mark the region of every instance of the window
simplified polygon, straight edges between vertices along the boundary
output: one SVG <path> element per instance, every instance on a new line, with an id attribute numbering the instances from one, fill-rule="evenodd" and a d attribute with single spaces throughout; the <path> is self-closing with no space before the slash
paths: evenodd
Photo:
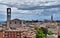
<path id="1" fill-rule="evenodd" d="M 8 12 L 11 12 L 11 9 L 8 9 Z"/>
<path id="2" fill-rule="evenodd" d="M 5 36 L 5 38 L 8 38 L 8 36 Z"/>
<path id="3" fill-rule="evenodd" d="M 18 32 L 17 35 L 18 36 L 21 34 Z"/>
<path id="4" fill-rule="evenodd" d="M 5 33 L 5 35 L 8 35 L 8 33 Z"/>
<path id="5" fill-rule="evenodd" d="M 5 32 L 5 38 L 8 38 L 8 32 Z"/>

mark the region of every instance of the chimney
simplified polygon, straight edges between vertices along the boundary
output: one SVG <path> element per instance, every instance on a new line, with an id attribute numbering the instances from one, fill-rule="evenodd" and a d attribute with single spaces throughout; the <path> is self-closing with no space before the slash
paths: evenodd
<path id="1" fill-rule="evenodd" d="M 10 25 L 11 15 L 11 8 L 7 8 L 7 28 L 10 29 Z"/>

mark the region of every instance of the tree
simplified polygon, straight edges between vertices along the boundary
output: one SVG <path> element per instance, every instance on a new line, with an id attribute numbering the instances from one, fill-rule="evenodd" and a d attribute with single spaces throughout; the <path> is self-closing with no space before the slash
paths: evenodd
<path id="1" fill-rule="evenodd" d="M 48 35 L 52 35 L 53 34 L 52 31 L 48 31 Z"/>
<path id="2" fill-rule="evenodd" d="M 47 38 L 48 30 L 49 29 L 41 27 L 42 30 L 45 35 L 46 38 Z"/>
<path id="3" fill-rule="evenodd" d="M 43 33 L 47 35 L 48 31 L 48 29 L 46 28 L 41 27 L 41 28 L 43 32 Z"/>
<path id="4" fill-rule="evenodd" d="M 38 29 L 36 33 L 36 38 L 46 38 L 44 33 L 43 33 L 42 29 Z"/>

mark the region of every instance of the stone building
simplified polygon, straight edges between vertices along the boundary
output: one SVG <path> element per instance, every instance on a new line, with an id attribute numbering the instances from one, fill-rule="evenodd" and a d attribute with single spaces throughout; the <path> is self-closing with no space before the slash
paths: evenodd
<path id="1" fill-rule="evenodd" d="M 5 23 L 4 22 L 0 28 L 1 28 L 0 32 L 1 30 L 0 35 L 1 37 L 0 38 L 36 38 L 36 30 L 34 29 L 34 25 L 32 24 L 28 24 L 23 20 L 15 19 L 11 20 L 11 8 L 7 8 L 7 21 Z M 32 25 L 33 25 L 33 26 L 32 27 Z"/>

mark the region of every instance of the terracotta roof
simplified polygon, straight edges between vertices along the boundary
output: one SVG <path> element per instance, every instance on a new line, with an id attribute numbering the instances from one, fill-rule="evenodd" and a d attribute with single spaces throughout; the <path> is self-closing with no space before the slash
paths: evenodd
<path id="1" fill-rule="evenodd" d="M 57 24 L 57 26 L 60 26 L 60 24 Z"/>

